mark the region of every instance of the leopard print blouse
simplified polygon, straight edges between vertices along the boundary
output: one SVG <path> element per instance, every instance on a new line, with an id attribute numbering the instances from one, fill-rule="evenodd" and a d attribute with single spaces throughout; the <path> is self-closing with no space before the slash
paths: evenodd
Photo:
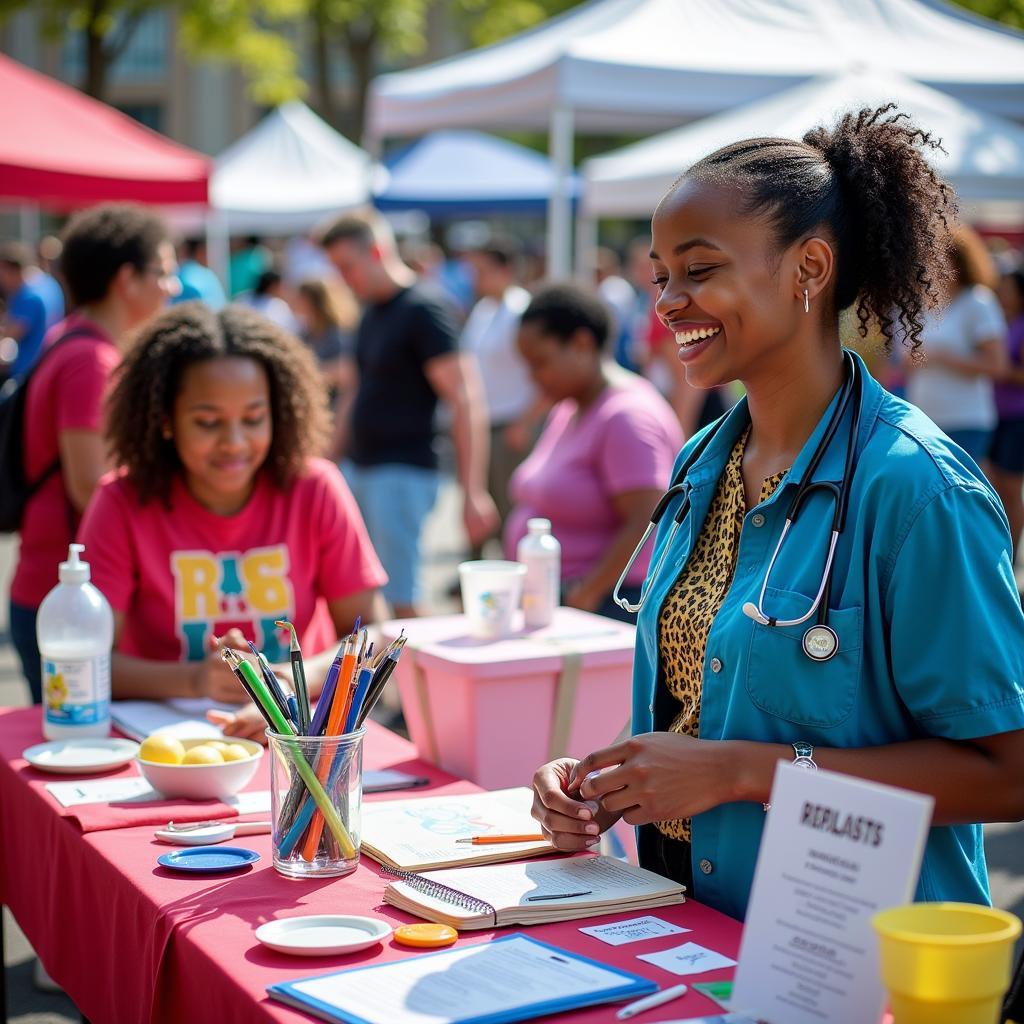
<path id="1" fill-rule="evenodd" d="M 703 670 L 708 634 L 731 584 L 735 569 L 746 506 L 741 467 L 750 427 L 735 445 L 719 480 L 711 506 L 688 561 L 665 600 L 659 619 L 659 649 L 665 684 L 681 707 L 669 726 L 669 731 L 698 737 Z M 690 819 L 655 822 L 659 831 L 670 838 L 690 842 Z M 785 475 L 785 470 L 762 482 L 760 503 L 769 498 Z"/>

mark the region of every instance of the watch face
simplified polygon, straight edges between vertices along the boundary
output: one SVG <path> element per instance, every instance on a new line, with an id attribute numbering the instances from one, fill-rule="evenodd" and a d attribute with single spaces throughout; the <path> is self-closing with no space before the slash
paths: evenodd
<path id="1" fill-rule="evenodd" d="M 817 770 L 817 766 L 811 758 L 807 756 L 798 756 L 793 762 L 794 766 L 806 769 Z"/>

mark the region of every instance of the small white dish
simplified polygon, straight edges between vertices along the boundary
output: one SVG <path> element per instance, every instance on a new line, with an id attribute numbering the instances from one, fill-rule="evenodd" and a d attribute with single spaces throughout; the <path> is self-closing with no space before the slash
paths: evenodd
<path id="1" fill-rule="evenodd" d="M 185 846 L 195 846 L 212 845 L 245 835 L 268 834 L 272 829 L 271 821 L 263 822 L 212 822 L 193 828 L 168 828 L 155 831 L 154 835 L 158 840 L 172 845 Z"/>
<path id="2" fill-rule="evenodd" d="M 132 761 L 138 754 L 139 744 L 128 739 L 95 737 L 54 741 L 35 745 L 25 750 L 22 755 L 29 764 L 38 769 L 52 773 L 77 775 L 98 773 L 112 770 Z"/>
<path id="3" fill-rule="evenodd" d="M 368 917 L 347 915 L 312 915 L 271 921 L 259 927 L 254 934 L 263 945 L 283 953 L 302 956 L 319 956 L 352 953 L 368 948 L 383 941 L 392 934 L 393 928 L 384 921 Z"/>

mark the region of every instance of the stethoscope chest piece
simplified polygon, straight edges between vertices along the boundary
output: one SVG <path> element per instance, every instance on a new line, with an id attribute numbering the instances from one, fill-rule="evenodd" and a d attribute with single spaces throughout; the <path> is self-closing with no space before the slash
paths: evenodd
<path id="1" fill-rule="evenodd" d="M 839 641 L 837 633 L 829 626 L 824 624 L 816 624 L 805 631 L 802 640 L 802 646 L 805 653 L 810 659 L 820 662 L 829 661 L 839 650 Z"/>

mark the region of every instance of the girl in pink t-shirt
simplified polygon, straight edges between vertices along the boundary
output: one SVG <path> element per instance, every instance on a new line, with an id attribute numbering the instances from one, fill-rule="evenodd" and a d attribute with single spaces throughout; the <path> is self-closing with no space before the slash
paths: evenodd
<path id="1" fill-rule="evenodd" d="M 335 465 L 315 457 L 328 432 L 326 398 L 314 360 L 300 342 L 256 313 L 234 306 L 215 313 L 199 302 L 175 306 L 150 324 L 124 360 L 108 405 L 108 439 L 121 470 L 104 481 L 87 508 L 80 535 L 89 553 L 93 580 L 110 602 L 116 616 L 112 682 L 114 698 L 206 697 L 237 702 L 245 697 L 217 651 L 217 638 L 247 651 L 246 640 L 254 641 L 281 675 L 287 676 L 287 639 L 273 623 L 286 618 L 297 626 L 312 687 L 324 676 L 337 636 L 349 633 L 356 617 L 373 620 L 379 586 L 386 580 L 354 501 Z M 256 732 L 263 724 L 253 709 L 223 723 L 232 732 Z"/>

